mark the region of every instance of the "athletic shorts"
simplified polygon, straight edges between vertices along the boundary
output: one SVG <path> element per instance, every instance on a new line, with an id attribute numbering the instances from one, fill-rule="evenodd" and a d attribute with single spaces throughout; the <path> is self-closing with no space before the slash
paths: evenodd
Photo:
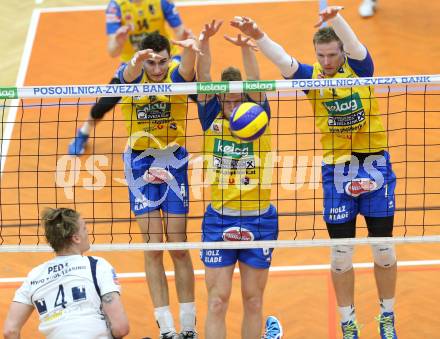
<path id="1" fill-rule="evenodd" d="M 202 225 L 202 242 L 208 242 L 250 240 L 276 240 L 278 237 L 278 218 L 276 208 L 271 205 L 268 211 L 264 214 L 260 216 L 245 216 L 243 217 L 222 215 L 213 210 L 210 204 L 205 213 Z M 269 268 L 271 263 L 273 248 L 258 248 L 254 249 L 225 249 L 201 250 L 200 255 L 202 260 L 207 267 L 224 267 L 233 265 L 238 261 L 242 262 L 254 268 L 259 268 L 264 269 Z"/>
<path id="2" fill-rule="evenodd" d="M 170 172 L 172 177 L 170 181 L 162 183 L 148 183 L 144 180 L 145 174 L 152 166 L 157 167 L 158 161 L 154 157 L 149 155 L 142 157 L 142 151 L 128 150 L 123 155 L 124 159 L 125 175 L 128 184 L 130 204 L 131 209 L 135 215 L 140 215 L 159 209 L 165 212 L 175 214 L 187 214 L 189 210 L 189 198 L 188 177 L 187 173 L 188 165 L 188 161 L 183 161 L 183 165 L 177 168 L 165 165 L 162 158 L 159 167 L 164 168 Z M 184 147 L 180 147 L 173 153 L 176 160 L 187 159 L 188 153 Z"/>
<path id="3" fill-rule="evenodd" d="M 324 209 L 323 213 L 325 222 L 330 223 L 344 223 L 355 218 L 358 213 L 368 217 L 382 217 L 393 216 L 395 211 L 395 197 L 394 193 L 396 184 L 396 177 L 392 169 L 389 152 L 383 152 L 383 154 L 372 155 L 361 160 L 358 166 L 348 163 L 336 165 L 323 164 L 322 169 L 322 175 L 324 194 Z"/>

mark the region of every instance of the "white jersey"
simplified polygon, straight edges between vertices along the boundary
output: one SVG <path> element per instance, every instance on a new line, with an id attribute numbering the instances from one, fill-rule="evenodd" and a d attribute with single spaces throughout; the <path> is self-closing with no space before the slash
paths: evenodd
<path id="1" fill-rule="evenodd" d="M 114 269 L 105 259 L 98 257 L 90 257 L 77 255 L 58 256 L 51 260 L 38 266 L 31 271 L 22 285 L 16 292 L 13 301 L 34 306 L 39 313 L 40 323 L 39 330 L 49 339 L 107 339 L 112 337 L 101 309 L 101 296 L 111 292 L 119 292 L 120 290 Z"/>

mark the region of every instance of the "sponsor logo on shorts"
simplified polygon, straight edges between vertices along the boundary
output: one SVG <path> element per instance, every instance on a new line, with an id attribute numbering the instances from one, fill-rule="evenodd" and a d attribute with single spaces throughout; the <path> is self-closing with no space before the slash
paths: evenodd
<path id="1" fill-rule="evenodd" d="M 349 195 L 354 197 L 358 197 L 362 194 L 370 192 L 376 190 L 378 187 L 377 183 L 369 178 L 357 178 L 352 180 L 345 185 L 345 192 Z"/>
<path id="2" fill-rule="evenodd" d="M 253 233 L 249 230 L 245 228 L 241 227 L 230 227 L 224 231 L 222 237 L 224 241 L 253 241 L 254 237 Z"/>

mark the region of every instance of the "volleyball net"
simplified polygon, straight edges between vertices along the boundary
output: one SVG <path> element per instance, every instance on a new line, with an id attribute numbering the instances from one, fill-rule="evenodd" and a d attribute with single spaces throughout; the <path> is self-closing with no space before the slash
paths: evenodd
<path id="1" fill-rule="evenodd" d="M 320 141 L 322 133 L 316 128 L 313 107 L 305 95 L 304 90 L 330 88 L 350 88 L 354 86 L 376 86 L 375 91 L 388 141 L 388 149 L 397 179 L 394 242 L 439 242 L 440 236 L 440 75 L 407 76 L 364 78 L 260 81 L 165 84 L 16 87 L 0 88 L 2 119 L 0 203 L 0 251 L 51 251 L 44 241 L 44 230 L 40 224 L 40 213 L 46 207 L 69 207 L 78 210 L 89 225 L 94 250 L 152 250 L 163 249 L 327 246 L 332 243 L 365 243 L 389 241 L 389 239 L 367 238 L 367 230 L 362 217 L 357 220 L 357 239 L 329 240 L 322 215 L 323 203 L 321 169 L 323 149 Z M 247 92 L 267 92 L 271 109 L 270 127 L 272 152 L 270 201 L 277 209 L 279 217 L 279 240 L 262 242 L 248 241 L 235 241 L 201 244 L 201 225 L 204 212 L 211 201 L 211 184 L 206 175 L 206 159 L 203 153 L 204 135 L 198 117 L 196 103 L 188 99 L 188 107 L 186 115 L 184 145 L 188 152 L 189 204 L 187 243 L 145 244 L 129 203 L 127 181 L 124 174 L 123 154 L 128 138 L 120 103 L 97 124 L 91 132 L 85 153 L 78 157 L 68 156 L 67 147 L 99 97 L 151 97 L 163 95 L 241 93 Z M 237 159 L 230 157 L 240 167 L 241 150 Z"/>

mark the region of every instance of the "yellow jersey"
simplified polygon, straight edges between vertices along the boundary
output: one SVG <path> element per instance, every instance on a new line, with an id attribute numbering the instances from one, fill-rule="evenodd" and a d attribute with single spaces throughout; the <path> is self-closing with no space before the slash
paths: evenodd
<path id="1" fill-rule="evenodd" d="M 186 95 L 150 95 L 152 96 L 132 97 L 123 97 L 121 103 L 121 110 L 124 117 L 127 130 L 130 137 L 129 146 L 135 150 L 142 151 L 148 148 L 162 149 L 173 143 L 183 146 L 185 141 L 185 124 L 188 107 L 188 99 Z M 173 83 L 171 76 L 172 72 L 178 72 L 179 62 L 172 61 L 166 77 L 162 82 L 165 83 Z M 145 72 L 140 83 L 148 83 L 150 82 Z"/>
<path id="2" fill-rule="evenodd" d="M 307 96 L 312 104 L 317 126 L 322 132 L 321 142 L 323 149 L 324 162 L 328 164 L 342 163 L 350 160 L 352 152 L 365 153 L 372 153 L 384 150 L 387 146 L 387 136 L 381 120 L 378 103 L 375 97 L 373 86 L 360 86 L 349 88 L 327 88 L 308 91 Z M 338 72 L 332 78 L 349 78 L 358 77 L 346 60 Z M 323 72 L 321 65 L 317 62 L 313 66 L 312 78 L 317 79 Z"/>
<path id="3" fill-rule="evenodd" d="M 230 134 L 229 120 L 222 118 L 221 111 L 204 135 L 204 153 L 207 179 L 211 186 L 211 206 L 220 213 L 227 214 L 224 210 L 236 211 L 239 216 L 241 211 L 260 211 L 269 208 L 272 179 L 273 164 L 271 160 L 271 136 L 269 126 L 260 138 L 252 142 L 241 141 Z"/>
<path id="4" fill-rule="evenodd" d="M 134 53 L 140 49 L 140 44 L 143 39 L 148 33 L 157 32 L 170 39 L 171 35 L 166 24 L 167 21 L 171 27 L 176 27 L 182 24 L 182 23 L 173 3 L 166 0 L 142 0 L 138 2 L 134 2 L 129 0 L 111 0 L 106 11 L 106 18 L 107 34 L 114 34 L 119 27 L 126 25 L 130 25 L 133 29 L 129 32 L 129 36 L 123 47 L 120 57 L 122 62 L 127 62 L 133 57 Z M 177 46 L 171 44 L 171 55 L 179 54 L 179 50 Z"/>

